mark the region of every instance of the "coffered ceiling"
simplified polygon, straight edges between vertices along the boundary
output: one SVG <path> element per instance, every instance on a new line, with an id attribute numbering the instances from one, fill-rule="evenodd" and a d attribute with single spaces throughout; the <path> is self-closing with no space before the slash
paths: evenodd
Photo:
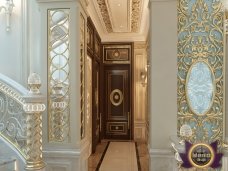
<path id="1" fill-rule="evenodd" d="M 102 41 L 145 41 L 146 39 L 149 27 L 149 17 L 148 0 L 89 0 L 88 10 L 89 14 L 95 25 L 98 31 L 101 35 Z"/>

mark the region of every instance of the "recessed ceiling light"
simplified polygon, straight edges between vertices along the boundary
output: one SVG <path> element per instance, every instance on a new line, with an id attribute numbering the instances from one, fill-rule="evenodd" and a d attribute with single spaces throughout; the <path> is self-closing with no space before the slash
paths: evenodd
<path id="1" fill-rule="evenodd" d="M 121 4 L 120 3 L 117 4 L 120 8 Z"/>

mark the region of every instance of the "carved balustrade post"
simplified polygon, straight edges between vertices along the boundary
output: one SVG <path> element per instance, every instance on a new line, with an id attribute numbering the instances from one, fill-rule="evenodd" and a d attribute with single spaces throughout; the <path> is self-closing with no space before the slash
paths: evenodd
<path id="1" fill-rule="evenodd" d="M 27 128 L 27 151 L 26 166 L 25 170 L 40 170 L 44 168 L 45 167 L 45 163 L 43 162 L 42 153 L 42 113 L 45 109 L 44 100 L 45 100 L 44 96 L 41 95 L 39 89 L 41 85 L 41 81 L 39 75 L 35 73 L 31 73 L 28 79 L 28 84 L 30 91 L 28 95 L 25 99 L 26 102 L 24 106 L 24 110 L 27 114 L 26 120 Z"/>

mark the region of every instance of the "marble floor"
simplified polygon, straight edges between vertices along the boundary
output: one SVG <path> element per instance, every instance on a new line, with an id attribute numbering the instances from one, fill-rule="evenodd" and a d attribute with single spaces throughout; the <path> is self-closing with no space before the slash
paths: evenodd
<path id="1" fill-rule="evenodd" d="M 149 169 L 149 156 L 147 148 L 147 146 L 145 143 L 125 142 L 117 142 L 103 141 L 96 147 L 96 152 L 89 157 L 88 164 L 89 162 L 88 170 L 91 171 L 143 171 L 148 171 Z"/>

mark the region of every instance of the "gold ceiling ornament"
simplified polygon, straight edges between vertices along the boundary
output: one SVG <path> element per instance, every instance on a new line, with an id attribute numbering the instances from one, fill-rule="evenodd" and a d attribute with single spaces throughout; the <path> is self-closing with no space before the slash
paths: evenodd
<path id="1" fill-rule="evenodd" d="M 103 19 L 104 22 L 108 33 L 114 32 L 113 31 L 113 30 L 110 18 L 107 7 L 105 0 L 97 0 L 97 2 L 99 6 L 101 15 L 102 15 Z"/>
<path id="2" fill-rule="evenodd" d="M 138 32 L 139 30 L 140 17 L 140 13 L 142 6 L 142 1 L 140 0 L 132 0 L 132 4 L 131 19 L 131 32 Z"/>
<path id="3" fill-rule="evenodd" d="M 201 142 L 210 143 L 218 139 L 220 147 L 223 137 L 223 126 L 224 104 L 224 13 L 221 1 L 205 0 L 190 0 L 191 2 L 187 0 L 180 0 L 178 4 L 178 77 L 177 100 L 178 106 L 178 134 L 180 137 L 180 129 L 182 125 L 186 124 L 190 126 L 192 130 L 192 135 L 188 139 L 193 143 Z M 195 106 L 206 103 L 194 94 L 191 99 L 186 95 L 192 93 L 187 90 L 186 84 L 189 84 L 188 75 L 191 74 L 197 80 L 197 74 L 201 73 L 202 67 L 199 72 L 195 72 L 191 69 L 198 64 L 202 63 L 204 61 L 206 68 L 211 72 L 205 72 L 205 76 L 211 75 L 211 84 L 213 84 L 213 99 L 210 95 L 212 102 L 205 111 L 198 114 L 191 108 L 190 103 L 195 103 Z M 194 83 L 189 90 L 198 90 L 205 94 L 205 88 L 210 88 L 207 84 L 204 88 L 198 79 L 198 84 Z"/>

